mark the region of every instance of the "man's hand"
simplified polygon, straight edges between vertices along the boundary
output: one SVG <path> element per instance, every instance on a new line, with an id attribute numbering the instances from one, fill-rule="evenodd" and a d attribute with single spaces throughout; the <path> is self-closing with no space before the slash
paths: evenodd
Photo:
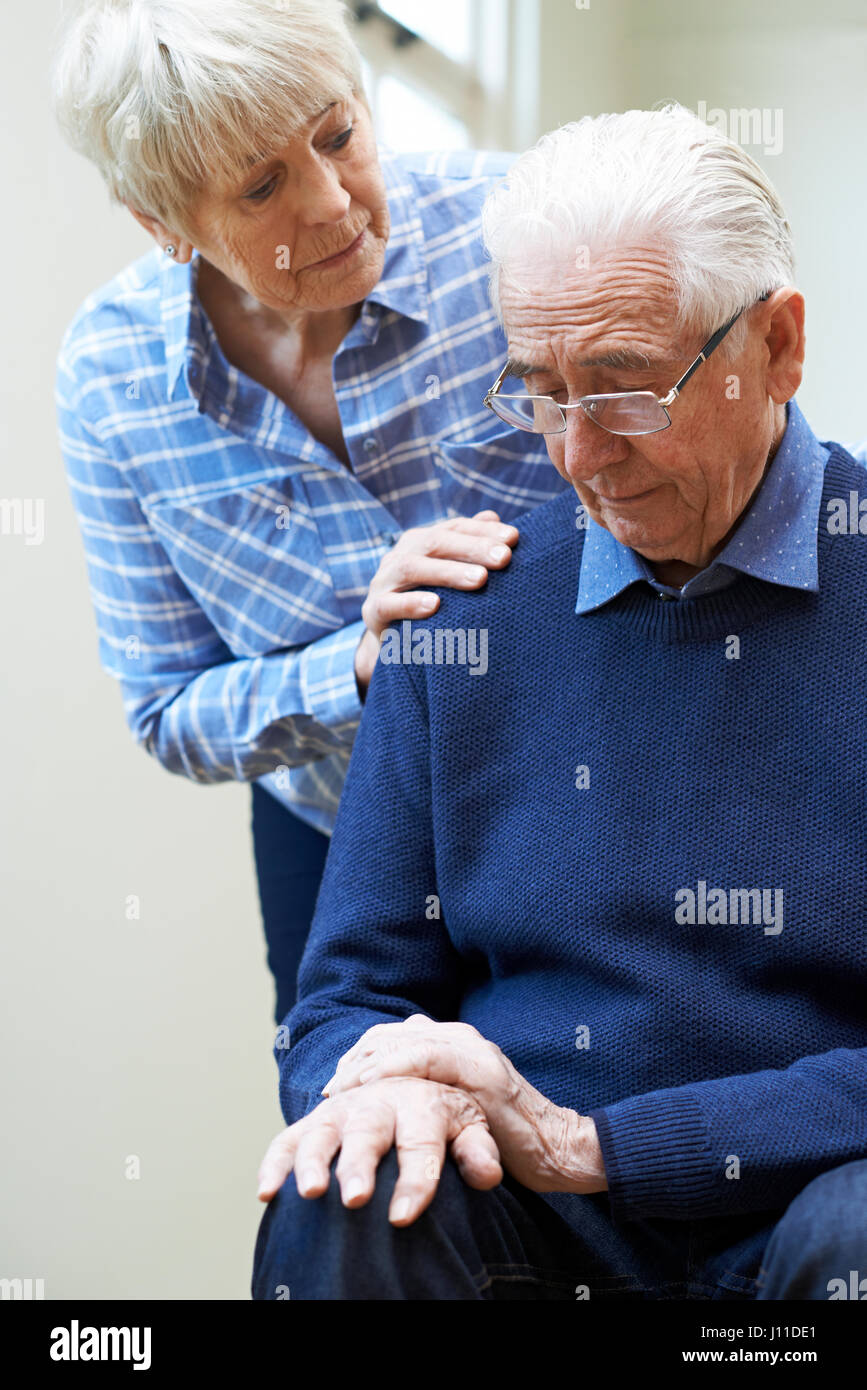
<path id="1" fill-rule="evenodd" d="M 593 1120 L 551 1103 L 521 1075 L 497 1046 L 468 1024 L 436 1022 L 424 1015 L 414 1015 L 404 1021 L 371 1027 L 343 1057 L 323 1093 L 339 1100 L 371 1085 L 381 1085 L 385 1077 L 424 1078 L 458 1089 L 478 1104 L 486 1120 L 505 1169 L 530 1190 L 586 1193 L 607 1190 L 604 1163 Z"/>
<path id="2" fill-rule="evenodd" d="M 399 1173 L 390 1204 L 389 1221 L 396 1226 L 407 1226 L 417 1219 L 433 1199 L 448 1147 L 466 1184 L 481 1191 L 498 1186 L 503 1176 L 497 1148 L 478 1103 L 463 1092 L 432 1081 L 398 1078 L 377 1083 L 322 1102 L 314 1111 L 280 1133 L 270 1144 L 260 1168 L 258 1198 L 270 1201 L 293 1168 L 300 1196 L 319 1197 L 328 1189 L 331 1159 L 340 1150 L 336 1173 L 344 1206 L 354 1208 L 365 1205 L 373 1194 L 379 1160 L 394 1146 L 397 1151 Z"/>
<path id="3" fill-rule="evenodd" d="M 406 530 L 383 558 L 370 584 L 361 612 L 367 629 L 356 650 L 354 667 L 360 695 L 365 693 L 377 659 L 382 632 L 389 625 L 407 619 L 428 617 L 439 606 L 439 596 L 420 590 L 419 585 L 467 590 L 481 587 L 487 579 L 489 569 L 503 569 L 511 560 L 511 549 L 518 541 L 517 527 L 501 523 L 495 510 L 483 510 L 471 517 L 460 517 Z"/>

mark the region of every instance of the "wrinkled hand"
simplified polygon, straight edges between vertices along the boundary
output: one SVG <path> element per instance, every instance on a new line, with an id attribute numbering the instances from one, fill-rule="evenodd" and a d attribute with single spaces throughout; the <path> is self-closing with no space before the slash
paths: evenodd
<path id="1" fill-rule="evenodd" d="M 497 511 L 486 509 L 472 516 L 451 518 L 425 526 L 408 528 L 383 558 L 370 584 L 360 614 L 367 627 L 355 652 L 354 667 L 360 694 L 365 693 L 378 657 L 380 640 L 385 627 L 403 620 L 428 617 L 439 605 L 439 597 L 418 586 L 447 587 L 462 590 L 478 589 L 487 579 L 489 569 L 503 569 L 511 561 L 511 549 L 519 539 L 517 528 L 500 522 Z"/>
<path id="2" fill-rule="evenodd" d="M 551 1103 L 518 1072 L 497 1045 L 483 1038 L 474 1027 L 461 1023 L 441 1023 L 419 1014 L 400 1022 L 377 1025 L 369 1029 L 342 1058 L 322 1093 L 339 1100 L 386 1078 L 425 1078 L 457 1089 L 477 1103 L 487 1122 L 505 1169 L 532 1191 L 596 1192 L 607 1189 L 604 1164 L 593 1120 Z"/>
<path id="3" fill-rule="evenodd" d="M 336 1173 L 344 1206 L 355 1209 L 366 1204 L 374 1193 L 378 1160 L 394 1146 L 397 1152 L 399 1172 L 389 1209 L 389 1221 L 396 1226 L 409 1226 L 433 1200 L 448 1147 L 466 1184 L 481 1191 L 498 1186 L 503 1175 L 496 1146 L 478 1102 L 462 1091 L 428 1080 L 400 1078 L 379 1082 L 324 1101 L 314 1111 L 280 1133 L 270 1145 L 260 1167 L 258 1198 L 269 1202 L 293 1169 L 299 1194 L 307 1198 L 320 1197 L 329 1187 L 331 1161 L 340 1150 Z"/>

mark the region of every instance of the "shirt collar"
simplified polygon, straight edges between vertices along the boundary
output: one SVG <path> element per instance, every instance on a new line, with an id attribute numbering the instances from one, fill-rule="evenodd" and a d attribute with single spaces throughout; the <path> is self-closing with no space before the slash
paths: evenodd
<path id="1" fill-rule="evenodd" d="M 179 264 L 156 249 L 160 287 L 161 314 L 165 348 L 167 397 L 174 400 L 179 379 L 183 373 L 188 393 L 194 396 L 198 394 L 192 385 L 196 378 L 200 386 L 203 374 L 205 343 L 201 310 L 195 288 L 200 258 L 198 250 L 194 250 L 190 262 Z M 190 377 L 190 370 L 194 363 L 198 364 Z"/>
<path id="2" fill-rule="evenodd" d="M 424 324 L 428 324 L 428 274 L 424 232 L 418 209 L 418 193 L 401 162 L 399 155 L 385 147 L 379 146 L 380 166 L 385 183 L 391 224 L 381 278 L 367 298 L 367 303 L 373 302 Z"/>
<path id="3" fill-rule="evenodd" d="M 380 165 L 385 184 L 390 216 L 390 231 L 380 280 L 368 296 L 363 313 L 365 327 L 370 327 L 370 305 L 375 304 L 425 324 L 428 320 L 428 275 L 423 226 L 417 208 L 417 194 L 396 153 L 380 146 Z M 207 344 L 202 311 L 195 291 L 200 255 L 195 249 L 189 263 L 179 264 L 156 249 L 153 254 L 157 257 L 163 334 L 165 344 L 167 397 L 173 400 L 182 374 L 190 396 L 198 397 L 206 366 Z"/>
<path id="4" fill-rule="evenodd" d="M 623 545 L 606 529 L 588 517 L 575 612 L 582 615 L 601 606 L 634 582 L 645 580 L 659 592 L 682 598 L 693 598 L 722 586 L 723 577 L 737 571 L 782 586 L 818 591 L 817 532 L 827 450 L 818 443 L 794 399 L 787 404 L 787 428 L 754 499 L 739 526 L 718 556 L 679 590 L 656 580 L 646 560 L 632 548 Z"/>

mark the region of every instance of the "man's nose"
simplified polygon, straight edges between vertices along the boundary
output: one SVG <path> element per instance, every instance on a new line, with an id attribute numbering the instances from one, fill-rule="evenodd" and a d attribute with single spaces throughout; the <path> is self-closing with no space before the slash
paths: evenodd
<path id="1" fill-rule="evenodd" d="M 580 482 L 589 481 L 604 468 L 625 460 L 628 456 L 630 447 L 627 437 L 614 434 L 595 423 L 582 408 L 566 411 L 567 426 L 565 436 L 564 467 L 571 480 Z"/>

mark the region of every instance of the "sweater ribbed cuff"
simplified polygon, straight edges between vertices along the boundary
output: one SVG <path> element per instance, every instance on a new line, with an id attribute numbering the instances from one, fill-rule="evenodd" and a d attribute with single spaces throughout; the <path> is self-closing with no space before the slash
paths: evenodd
<path id="1" fill-rule="evenodd" d="M 589 1114 L 595 1123 L 605 1165 L 612 1216 L 621 1222 L 646 1218 L 695 1219 L 711 1216 L 721 1211 L 723 1170 L 711 1160 L 706 1128 L 698 1101 L 688 1088 L 678 1088 L 625 1099 Z"/>

